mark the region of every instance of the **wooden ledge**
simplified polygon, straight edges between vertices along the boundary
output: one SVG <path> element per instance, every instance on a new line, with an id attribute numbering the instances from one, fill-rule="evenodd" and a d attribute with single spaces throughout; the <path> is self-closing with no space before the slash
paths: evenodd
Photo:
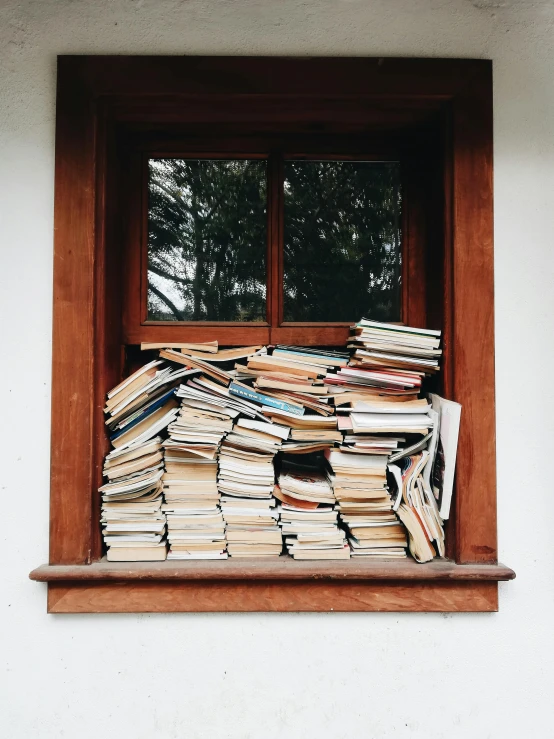
<path id="1" fill-rule="evenodd" d="M 402 561 L 374 562 L 357 560 L 320 562 L 296 561 L 286 555 L 274 560 L 231 559 L 223 561 L 180 561 L 117 563 L 109 562 L 105 559 L 88 565 L 43 565 L 30 572 L 30 579 L 43 582 L 102 581 L 222 581 L 229 580 L 340 581 L 401 580 L 418 581 L 484 581 L 495 582 L 515 579 L 515 572 L 502 564 L 457 564 L 449 560 L 438 560 L 425 564 L 419 564 L 410 559 Z"/>

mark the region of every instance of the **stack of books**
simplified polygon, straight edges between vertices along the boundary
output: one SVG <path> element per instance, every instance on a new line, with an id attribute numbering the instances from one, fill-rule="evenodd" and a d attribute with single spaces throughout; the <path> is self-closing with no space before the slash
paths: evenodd
<path id="1" fill-rule="evenodd" d="M 275 498 L 252 498 L 246 499 L 233 496 L 223 496 L 221 500 L 221 506 L 226 526 L 227 546 L 230 555 L 234 557 L 253 557 L 258 558 L 278 557 L 282 552 L 282 537 L 278 524 L 279 514 L 275 504 Z"/>
<path id="2" fill-rule="evenodd" d="M 346 541 L 345 533 L 338 525 L 338 515 L 335 509 L 335 497 L 331 486 L 323 473 L 314 465 L 307 465 L 284 459 L 274 494 L 281 501 L 280 512 L 281 529 L 288 553 L 295 559 L 312 560 L 325 560 L 346 559 L 350 558 L 350 550 Z"/>
<path id="3" fill-rule="evenodd" d="M 387 436 L 382 436 L 375 434 L 356 434 L 352 433 L 352 428 L 349 416 L 338 415 L 338 428 L 345 427 L 349 429 L 344 431 L 340 449 L 345 452 L 356 454 L 375 454 L 388 456 L 397 452 L 402 449 L 406 441 L 405 437 Z"/>
<path id="4" fill-rule="evenodd" d="M 387 456 L 382 454 L 356 454 L 339 450 L 330 450 L 326 455 L 328 466 L 328 479 L 333 488 L 341 521 L 347 531 L 353 556 L 361 556 L 375 558 L 397 558 L 406 556 L 405 549 L 407 542 L 405 532 L 393 508 L 393 503 L 387 484 Z"/>
<path id="5" fill-rule="evenodd" d="M 269 409 L 264 411 L 274 423 L 282 423 L 290 428 L 290 437 L 283 445 L 283 453 L 306 455 L 316 452 L 322 452 L 333 447 L 337 443 L 342 442 L 342 435 L 337 428 L 337 416 L 324 416 L 315 414 L 299 416 L 287 415 L 278 411 L 270 411 Z"/>
<path id="6" fill-rule="evenodd" d="M 334 376 L 328 375 L 324 381 L 341 389 L 336 397 L 338 428 L 344 435 L 340 449 L 327 452 L 331 480 L 339 503 L 341 523 L 347 528 L 353 556 L 391 558 L 404 557 L 407 545 L 417 561 L 425 561 L 444 552 L 444 539 L 437 504 L 430 501 L 431 489 L 419 474 L 427 462 L 431 465 L 435 457 L 428 450 L 438 426 L 437 416 L 427 399 L 418 397 L 424 378 L 438 371 L 441 352 L 439 331 L 400 326 L 363 319 L 353 327 L 348 346 L 353 351 L 349 363 Z M 413 475 L 417 459 L 417 472 Z"/>
<path id="7" fill-rule="evenodd" d="M 111 444 L 115 449 L 106 456 L 103 472 L 108 481 L 100 487 L 102 498 L 101 518 L 104 540 L 108 548 L 107 558 L 111 561 L 143 561 L 162 560 L 166 558 L 166 543 L 164 539 L 166 519 L 161 509 L 163 464 L 162 439 L 158 436 L 176 417 L 179 405 L 173 390 L 183 377 L 191 373 L 188 367 L 172 368 L 160 360 L 154 360 L 139 369 L 108 392 L 104 410 Z"/>
<path id="8" fill-rule="evenodd" d="M 102 498 L 101 519 L 104 541 L 108 548 L 107 557 L 109 561 L 151 561 L 164 560 L 166 556 L 166 543 L 164 539 L 166 519 L 161 509 L 162 503 L 162 489 L 161 478 L 163 471 L 163 456 L 160 436 L 142 443 L 112 451 L 105 459 L 103 472 L 108 482 L 100 487 Z"/>
<path id="9" fill-rule="evenodd" d="M 226 558 L 226 548 L 224 524 L 219 504 L 219 493 L 217 489 L 217 459 L 204 457 L 170 438 L 164 444 L 165 470 L 162 480 L 163 484 L 164 502 L 162 508 L 167 517 L 168 539 L 170 546 L 168 559 L 217 559 Z"/>
<path id="10" fill-rule="evenodd" d="M 328 373 L 325 378 L 325 384 L 333 387 L 335 392 L 334 401 L 338 406 L 351 401 L 355 398 L 359 400 L 367 400 L 384 396 L 390 396 L 402 400 L 417 396 L 421 387 L 421 376 L 417 373 L 410 373 L 394 369 L 382 370 L 372 367 L 354 365 L 341 368 L 337 373 Z M 350 393 L 348 397 L 344 397 L 343 393 Z"/>
<path id="11" fill-rule="evenodd" d="M 439 371 L 439 362 L 442 352 L 440 348 L 440 331 L 379 322 L 362 318 L 353 328 L 348 347 L 354 350 L 349 365 L 369 370 L 373 368 L 387 372 L 396 370 L 421 377 Z"/>
<path id="12" fill-rule="evenodd" d="M 237 360 L 247 358 L 254 355 L 264 355 L 267 351 L 266 347 L 260 346 L 255 346 L 236 348 L 207 353 L 203 350 L 194 350 L 186 348 L 183 344 L 180 352 L 172 348 L 163 349 L 159 352 L 161 358 L 199 370 L 208 378 L 227 387 L 236 374 L 233 370 L 225 369 L 225 367 Z"/>
<path id="13" fill-rule="evenodd" d="M 449 517 L 452 494 L 461 409 L 460 404 L 441 398 L 435 394 L 430 394 L 431 406 L 429 413 L 433 422 L 433 429 L 429 436 L 390 457 L 388 469 L 396 484 L 397 492 L 395 507 L 408 532 L 410 552 L 417 561 L 424 562 L 445 554 L 443 521 Z"/>
<path id="14" fill-rule="evenodd" d="M 178 560 L 201 559 L 227 559 L 225 535 L 225 527 L 220 508 L 217 504 L 211 505 L 204 499 L 196 507 L 192 508 L 193 502 L 189 500 L 163 504 L 163 508 L 167 518 L 167 535 L 170 548 L 167 558 Z"/>
<path id="15" fill-rule="evenodd" d="M 443 523 L 440 517 L 438 506 L 430 487 L 424 481 L 424 472 L 430 460 L 430 452 L 424 449 L 421 453 L 404 457 L 400 460 L 399 465 L 389 465 L 389 469 L 397 481 L 397 495 L 398 505 L 394 505 L 408 533 L 410 551 L 418 562 L 424 562 L 432 560 L 437 554 L 443 557 L 445 553 Z"/>
<path id="16" fill-rule="evenodd" d="M 419 562 L 444 554 L 443 520 L 449 516 L 461 406 L 436 396 L 420 397 L 423 380 L 439 371 L 441 332 L 361 319 L 352 329 L 346 352 L 279 345 L 275 347 L 252 346 L 221 350 L 216 341 L 204 344 L 142 345 L 146 349 L 160 348 L 160 358 L 148 363 L 108 393 L 105 411 L 113 451 L 105 458 L 102 517 L 109 558 L 152 559 L 166 557 L 165 521 L 172 559 L 220 559 L 228 557 L 277 557 L 283 550 L 300 559 L 395 558 L 406 556 L 406 546 Z"/>
<path id="17" fill-rule="evenodd" d="M 396 435 L 400 434 L 401 438 L 408 434 L 418 434 L 427 435 L 433 426 L 433 422 L 429 414 L 430 406 L 426 399 L 415 399 L 402 402 L 389 402 L 378 399 L 370 401 L 354 401 L 348 410 L 342 409 L 342 417 L 341 422 L 343 430 L 355 437 L 384 433 Z"/>
<path id="18" fill-rule="evenodd" d="M 441 353 L 440 344 L 440 331 L 415 328 L 363 319 L 352 327 L 347 346 L 352 352 L 348 365 L 340 368 L 336 374 L 328 373 L 324 382 L 334 388 L 336 394 L 334 399 L 337 406 L 356 400 L 363 401 L 382 399 L 400 402 L 418 397 L 424 376 L 438 372 Z"/>
<path id="19" fill-rule="evenodd" d="M 223 559 L 227 557 L 224 521 L 219 504 L 220 495 L 217 486 L 217 455 L 221 441 L 232 428 L 234 418 L 238 412 L 213 402 L 208 391 L 194 391 L 194 383 L 203 381 L 202 377 L 188 380 L 191 385 L 181 385 L 176 394 L 182 401 L 176 420 L 168 427 L 169 438 L 164 444 L 164 454 L 165 470 L 162 478 L 165 502 L 163 508 L 167 518 L 168 539 L 170 547 L 167 559 Z"/>
<path id="20" fill-rule="evenodd" d="M 329 389 L 324 383 L 326 372 L 340 366 L 344 366 L 348 361 L 348 353 L 328 352 L 314 349 L 287 347 L 277 345 L 271 355 L 252 356 L 248 358 L 247 365 L 235 365 L 236 371 L 244 378 L 252 379 L 256 390 L 270 397 L 288 402 L 302 414 L 306 408 L 324 414 L 332 414 L 332 409 L 329 409 Z"/>
<path id="21" fill-rule="evenodd" d="M 195 374 L 196 370 L 185 367 L 172 368 L 159 360 L 154 360 L 138 370 L 108 393 L 104 411 L 106 415 L 106 424 L 112 445 L 117 448 L 121 448 L 150 439 L 164 429 L 173 420 L 178 404 L 174 397 L 174 389 L 186 375 Z"/>
<path id="22" fill-rule="evenodd" d="M 253 422 L 249 419 L 240 419 L 223 441 L 218 457 L 218 488 L 222 495 L 221 504 L 226 527 L 227 547 L 230 557 L 279 556 L 282 550 L 282 540 L 273 493 L 275 478 L 273 461 L 281 446 L 284 431 L 264 422 Z"/>

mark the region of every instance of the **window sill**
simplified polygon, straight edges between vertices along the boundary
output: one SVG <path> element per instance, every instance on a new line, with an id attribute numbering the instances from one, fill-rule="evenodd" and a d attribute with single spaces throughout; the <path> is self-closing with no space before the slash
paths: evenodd
<path id="1" fill-rule="evenodd" d="M 30 573 L 30 579 L 43 582 L 71 581 L 186 580 L 328 580 L 401 580 L 405 579 L 423 581 L 431 580 L 448 581 L 507 581 L 515 578 L 515 572 L 504 565 L 472 564 L 457 564 L 449 560 L 438 560 L 424 564 L 419 564 L 410 559 L 404 561 L 374 562 L 356 560 L 317 562 L 294 560 L 286 555 L 274 560 L 229 559 L 224 561 L 176 561 L 115 563 L 104 559 L 89 565 L 42 565 Z"/>
<path id="2" fill-rule="evenodd" d="M 143 563 L 109 563 L 105 559 L 89 565 L 43 565 L 30 573 L 30 579 L 49 583 L 48 613 L 121 612 L 163 612 L 376 611 L 412 611 L 436 612 L 457 611 L 482 612 L 498 610 L 497 582 L 514 579 L 515 573 L 504 565 L 458 564 L 445 560 L 420 565 L 412 561 L 379 563 L 350 560 L 346 562 L 301 562 L 283 557 L 273 561 L 252 561 L 244 560 Z"/>

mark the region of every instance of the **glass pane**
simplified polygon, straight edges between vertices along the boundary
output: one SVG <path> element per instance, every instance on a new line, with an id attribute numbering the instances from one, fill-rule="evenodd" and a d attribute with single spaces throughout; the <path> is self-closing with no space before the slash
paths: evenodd
<path id="1" fill-rule="evenodd" d="M 401 199 L 399 165 L 394 162 L 311 161 L 286 161 L 285 166 L 284 199 L 284 321 L 354 321 L 363 316 L 385 321 L 401 321 L 401 233 L 400 229 Z"/>
<path id="2" fill-rule="evenodd" d="M 266 312 L 266 269 L 267 229 L 266 162 L 258 160 L 212 160 L 150 159 L 148 190 L 148 321 L 264 321 Z"/>

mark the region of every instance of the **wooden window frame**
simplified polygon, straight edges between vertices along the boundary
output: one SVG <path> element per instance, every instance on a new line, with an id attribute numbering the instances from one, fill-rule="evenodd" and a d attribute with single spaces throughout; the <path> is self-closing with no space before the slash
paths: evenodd
<path id="1" fill-rule="evenodd" d="M 203 133 L 204 123 L 187 125 L 186 135 L 163 123 L 159 125 L 167 137 L 152 131 L 135 130 L 131 124 L 126 127 L 125 153 L 119 163 L 133 173 L 126 180 L 122 210 L 126 213 L 123 237 L 125 241 L 125 295 L 122 307 L 122 341 L 126 346 L 144 342 L 218 340 L 221 345 L 286 344 L 343 346 L 356 315 L 349 321 L 327 322 L 285 322 L 283 284 L 284 226 L 281 184 L 283 162 L 292 159 L 395 161 L 400 164 L 403 195 L 402 236 L 401 323 L 426 324 L 425 286 L 428 281 L 425 274 L 425 233 L 422 228 L 408 227 L 411 221 L 424 220 L 424 199 L 418 170 L 431 143 L 428 131 L 411 131 L 408 149 L 405 134 L 376 132 L 346 133 L 348 118 L 334 122 L 311 143 L 304 134 L 280 133 L 280 120 L 267 123 L 263 135 L 256 131 L 256 123 L 245 114 L 245 120 L 236 124 L 235 137 L 229 137 L 229 125 L 220 123 L 219 114 L 206 105 L 205 117 L 215 116 L 211 137 Z M 248 158 L 265 159 L 268 163 L 268 186 L 267 271 L 267 313 L 265 321 L 249 322 L 205 321 L 148 321 L 146 314 L 147 277 L 148 199 L 148 158 Z M 428 181 L 424 189 L 431 190 Z"/>
<path id="2" fill-rule="evenodd" d="M 48 582 L 48 611 L 53 613 L 88 612 L 223 611 L 495 611 L 498 606 L 498 581 L 514 578 L 513 571 L 497 562 L 495 436 L 492 167 L 492 64 L 485 60 L 305 58 L 101 57 L 72 56 L 58 58 L 55 199 L 50 561 L 31 573 L 32 579 Z M 117 198 L 127 176 L 133 182 L 134 169 L 117 167 L 120 130 L 152 131 L 161 125 L 186 135 L 188 125 L 227 125 L 232 132 L 246 120 L 263 131 L 277 122 L 284 130 L 301 128 L 306 138 L 316 137 L 322 126 L 346 128 L 354 135 L 400 130 L 433 118 L 442 151 L 438 217 L 431 223 L 414 211 L 409 231 L 424 248 L 410 251 L 407 275 L 427 274 L 434 288 L 411 300 L 424 321 L 439 321 L 444 333 L 443 393 L 463 405 L 453 514 L 448 523 L 448 559 L 418 566 L 414 561 L 390 563 L 305 563 L 283 558 L 275 562 L 108 563 L 101 560 L 98 487 L 106 446 L 102 409 L 105 391 L 118 381 L 124 368 L 125 344 L 122 333 L 122 250 L 113 247 L 125 237 Z M 313 343 L 338 343 L 345 329 L 321 336 L 313 325 L 305 336 Z M 228 327 L 227 343 L 242 343 L 242 327 Z M 292 329 L 278 334 L 284 343 L 300 334 Z"/>

